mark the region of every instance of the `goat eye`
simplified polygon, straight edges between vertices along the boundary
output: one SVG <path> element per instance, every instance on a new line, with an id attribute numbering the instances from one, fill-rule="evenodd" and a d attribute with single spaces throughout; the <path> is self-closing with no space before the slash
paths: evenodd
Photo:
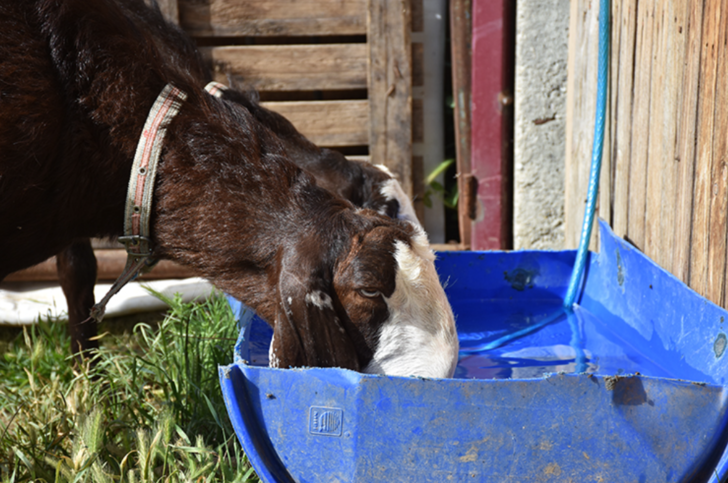
<path id="1" fill-rule="evenodd" d="M 381 295 L 381 292 L 377 291 L 371 291 L 363 289 L 360 289 L 359 292 L 362 296 L 369 298 L 373 298 L 377 297 Z"/>

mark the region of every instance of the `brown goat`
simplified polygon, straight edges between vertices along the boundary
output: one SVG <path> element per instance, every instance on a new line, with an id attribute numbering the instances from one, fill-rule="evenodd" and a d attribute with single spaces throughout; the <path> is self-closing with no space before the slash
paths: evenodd
<path id="1" fill-rule="evenodd" d="M 457 341 L 452 313 L 435 273 L 431 251 L 418 225 L 386 218 L 373 211 L 356 209 L 348 201 L 317 185 L 311 176 L 294 164 L 284 142 L 247 110 L 214 99 L 201 89 L 197 68 L 169 55 L 129 9 L 103 0 L 41 0 L 0 4 L 0 216 L 0 278 L 57 254 L 62 284 L 68 299 L 73 350 L 93 348 L 94 325 L 82 323 L 92 302 L 82 296 L 95 281 L 95 269 L 87 238 L 120 236 L 132 157 L 150 106 L 164 86 L 170 83 L 188 94 L 179 114 L 169 123 L 155 187 L 151 229 L 155 257 L 173 260 L 189 267 L 252 308 L 273 326 L 272 359 L 274 366 L 336 366 L 379 373 L 443 377 L 451 375 L 457 359 Z"/>

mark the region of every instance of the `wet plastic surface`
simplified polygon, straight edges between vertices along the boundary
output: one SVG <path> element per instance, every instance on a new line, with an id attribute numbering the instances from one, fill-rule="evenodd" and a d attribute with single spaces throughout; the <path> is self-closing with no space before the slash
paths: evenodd
<path id="1" fill-rule="evenodd" d="M 600 254 L 591 254 L 582 300 L 572 313 L 560 309 L 575 252 L 456 252 L 439 254 L 438 269 L 455 312 L 463 351 L 454 379 L 442 380 L 373 376 L 336 369 L 279 370 L 266 368 L 270 328 L 256 317 L 242 333 L 235 364 L 220 369 L 221 381 L 231 419 L 250 459 L 264 481 L 492 481 L 704 481 L 726 473 L 726 437 L 726 311 L 701 298 L 602 225 Z M 494 349 L 477 350 L 498 339 L 531 327 L 534 331 Z"/>

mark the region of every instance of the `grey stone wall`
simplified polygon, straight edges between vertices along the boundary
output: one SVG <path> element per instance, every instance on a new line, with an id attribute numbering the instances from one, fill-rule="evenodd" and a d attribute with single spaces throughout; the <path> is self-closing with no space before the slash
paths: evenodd
<path id="1" fill-rule="evenodd" d="M 564 249 L 564 190 L 566 101 L 569 12 L 569 0 L 519 0 L 517 5 L 514 148 L 514 199 L 513 228 L 514 249 Z"/>

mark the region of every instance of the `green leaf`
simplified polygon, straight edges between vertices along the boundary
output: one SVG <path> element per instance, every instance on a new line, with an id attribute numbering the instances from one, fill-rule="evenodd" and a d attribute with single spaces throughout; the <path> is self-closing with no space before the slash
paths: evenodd
<path id="1" fill-rule="evenodd" d="M 453 209 L 455 209 L 457 206 L 458 201 L 459 197 L 459 192 L 457 188 L 457 186 L 450 195 L 444 199 L 444 203 L 446 207 Z"/>
<path id="2" fill-rule="evenodd" d="M 427 177 L 425 181 L 425 185 L 428 186 L 432 184 L 434 180 L 450 166 L 455 160 L 453 159 L 447 159 L 440 163 Z"/>

